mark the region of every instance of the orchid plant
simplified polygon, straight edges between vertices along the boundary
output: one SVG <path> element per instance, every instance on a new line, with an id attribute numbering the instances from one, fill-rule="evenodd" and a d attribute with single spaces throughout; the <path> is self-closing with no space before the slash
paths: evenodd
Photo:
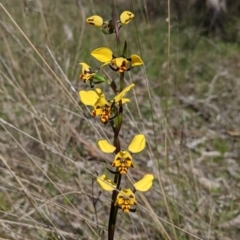
<path id="1" fill-rule="evenodd" d="M 92 51 L 91 55 L 101 63 L 98 69 L 94 70 L 85 62 L 80 63 L 81 69 L 81 73 L 79 77 L 84 83 L 90 83 L 91 89 L 97 84 L 107 84 L 113 91 L 113 96 L 109 97 L 105 95 L 100 87 L 93 90 L 86 91 L 80 90 L 79 96 L 82 103 L 92 107 L 91 117 L 100 117 L 100 122 L 107 127 L 110 125 L 113 133 L 113 143 L 109 143 L 107 140 L 103 139 L 98 140 L 98 146 L 102 152 L 109 153 L 114 155 L 111 165 L 116 170 L 111 170 L 108 168 L 111 178 L 105 175 L 101 175 L 97 177 L 97 182 L 103 190 L 112 192 L 111 203 L 108 227 L 108 239 L 113 240 L 116 224 L 117 214 L 119 209 L 126 213 L 137 211 L 137 202 L 135 194 L 136 191 L 145 192 L 151 188 L 154 178 L 152 174 L 147 174 L 141 179 L 135 183 L 129 188 L 122 188 L 121 183 L 122 177 L 126 176 L 130 170 L 129 169 L 134 167 L 133 154 L 141 152 L 146 147 L 146 137 L 142 134 L 135 135 L 126 150 L 122 149 L 119 136 L 123 122 L 124 105 L 131 101 L 129 98 L 125 98 L 126 94 L 131 91 L 135 84 L 126 85 L 124 75 L 126 71 L 130 71 L 133 67 L 142 66 L 143 62 L 140 56 L 133 54 L 126 56 L 127 48 L 127 42 L 125 41 L 122 53 L 117 56 L 113 54 L 112 50 L 106 47 L 101 47 Z M 110 34 L 114 33 L 116 36 L 117 49 L 119 49 L 120 40 L 119 33 L 120 28 L 128 23 L 134 18 L 134 14 L 129 11 L 124 11 L 120 16 L 118 21 L 113 11 L 111 20 L 103 20 L 103 18 L 97 15 L 86 18 L 86 22 L 99 28 L 105 34 Z M 104 77 L 99 73 L 105 65 L 115 72 L 119 75 L 119 80 L 118 85 L 114 80 L 110 81 Z"/>

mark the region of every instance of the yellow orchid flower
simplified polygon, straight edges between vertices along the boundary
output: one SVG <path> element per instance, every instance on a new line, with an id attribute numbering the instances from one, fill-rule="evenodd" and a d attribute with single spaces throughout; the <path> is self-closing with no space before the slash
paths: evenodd
<path id="1" fill-rule="evenodd" d="M 137 205 L 137 203 L 134 192 L 137 190 L 138 191 L 144 192 L 150 189 L 152 185 L 154 177 L 150 174 L 146 174 L 142 179 L 135 183 L 134 184 L 134 190 L 128 189 L 123 189 L 119 191 L 115 201 L 114 205 L 117 206 L 123 210 L 123 212 L 136 211 L 136 209 L 132 209 L 131 206 L 133 206 Z M 107 177 L 106 178 L 106 174 L 101 176 L 97 177 L 97 181 L 101 188 L 106 191 L 112 191 L 116 189 L 116 184 Z"/>
<path id="2" fill-rule="evenodd" d="M 126 93 L 133 87 L 136 85 L 132 84 L 131 84 L 113 98 L 113 100 L 109 101 L 107 101 L 104 94 L 102 93 L 101 89 L 97 88 L 95 90 L 84 91 L 80 91 L 79 93 L 80 99 L 82 103 L 88 106 L 92 106 L 94 108 L 92 112 L 92 117 L 100 116 L 100 118 L 101 122 L 106 124 L 109 120 L 112 112 L 112 107 L 115 106 L 122 100 L 122 104 L 129 102 L 129 98 L 123 98 Z"/>
<path id="3" fill-rule="evenodd" d="M 129 168 L 132 167 L 132 168 L 134 167 L 132 158 L 131 154 L 127 151 L 121 150 L 116 155 L 112 164 L 113 167 L 118 167 L 119 173 L 122 174 L 126 174 Z"/>
<path id="4" fill-rule="evenodd" d="M 120 174 L 126 174 L 128 170 L 130 167 L 134 167 L 133 162 L 132 153 L 136 153 L 140 152 L 145 148 L 146 142 L 145 136 L 142 134 L 137 134 L 132 140 L 128 147 L 128 151 L 122 150 L 117 153 L 114 158 L 114 162 L 113 160 L 112 165 L 114 167 L 118 167 L 118 170 Z M 113 153 L 116 149 L 115 147 L 106 140 L 98 140 L 98 145 L 102 152 L 109 153 Z"/>
<path id="5" fill-rule="evenodd" d="M 80 76 L 79 77 L 82 81 L 83 79 L 84 84 L 85 83 L 89 80 L 93 78 L 95 74 L 94 70 L 93 72 L 90 66 L 83 62 L 82 62 L 78 64 L 82 66 L 82 72 Z"/>
<path id="6" fill-rule="evenodd" d="M 113 20 L 110 20 L 104 21 L 101 16 L 95 15 L 92 16 L 87 18 L 86 21 L 88 23 L 95 26 L 100 27 L 101 31 L 106 34 L 111 34 L 115 32 L 114 23 L 113 25 Z M 119 28 L 117 29 L 120 29 L 122 25 L 126 25 L 127 24 L 134 18 L 134 14 L 132 12 L 128 11 L 123 11 L 120 16 L 120 20 L 117 20 L 117 23 L 121 25 L 116 26 Z"/>
<path id="7" fill-rule="evenodd" d="M 100 119 L 102 123 L 107 123 L 109 119 L 111 111 L 111 106 L 109 102 L 106 99 L 104 95 L 101 90 L 102 89 L 97 88 L 94 92 L 93 90 L 87 91 L 81 91 L 79 92 L 80 100 L 86 105 L 93 106 L 92 116 L 94 117 L 100 115 Z"/>
<path id="8" fill-rule="evenodd" d="M 144 63 L 143 62 L 139 55 L 133 54 L 128 58 L 122 57 L 124 56 L 119 57 L 115 57 L 113 54 L 112 50 L 106 47 L 101 47 L 96 49 L 91 52 L 91 55 L 99 61 L 103 63 L 105 63 L 101 66 L 109 65 L 114 71 L 123 72 L 128 71 L 133 67 L 142 65 Z"/>
<path id="9" fill-rule="evenodd" d="M 132 205 L 137 205 L 137 200 L 136 202 L 135 194 L 129 189 L 122 189 L 118 194 L 114 205 L 119 207 L 121 208 L 123 212 L 129 212 L 131 208 Z"/>

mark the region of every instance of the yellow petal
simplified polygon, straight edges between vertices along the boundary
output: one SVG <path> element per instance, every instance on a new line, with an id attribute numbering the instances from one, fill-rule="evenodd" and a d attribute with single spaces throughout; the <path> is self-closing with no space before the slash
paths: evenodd
<path id="1" fill-rule="evenodd" d="M 96 49 L 91 52 L 91 55 L 99 61 L 104 63 L 109 62 L 111 61 L 113 56 L 113 53 L 109 48 L 103 47 Z"/>
<path id="2" fill-rule="evenodd" d="M 136 54 L 132 54 L 131 57 L 131 65 L 134 66 L 138 66 L 143 64 L 143 62 L 141 58 L 137 55 Z"/>
<path id="3" fill-rule="evenodd" d="M 123 90 L 123 91 L 119 93 L 119 94 L 114 97 L 115 102 L 119 102 L 124 96 L 126 93 L 127 92 L 133 87 L 136 85 L 134 84 L 132 84 L 130 85 L 124 89 Z"/>
<path id="4" fill-rule="evenodd" d="M 134 14 L 129 11 L 124 11 L 120 16 L 120 20 L 122 24 L 128 24 L 133 17 L 134 19 Z"/>
<path id="5" fill-rule="evenodd" d="M 153 183 L 154 176 L 150 174 L 145 175 L 141 180 L 140 180 L 134 184 L 135 189 L 138 191 L 145 192 L 143 191 L 148 191 L 151 187 Z"/>
<path id="6" fill-rule="evenodd" d="M 99 140 L 98 143 L 98 145 L 102 152 L 109 153 L 113 153 L 115 150 L 117 148 L 112 145 L 106 140 Z"/>
<path id="7" fill-rule="evenodd" d="M 132 191 L 131 189 L 121 189 L 123 190 L 119 191 L 117 198 L 122 197 L 126 198 L 127 199 L 129 197 L 135 197 L 135 195 Z"/>
<path id="8" fill-rule="evenodd" d="M 119 57 L 114 59 L 113 58 L 112 62 L 115 66 L 119 67 L 126 66 L 127 68 L 128 63 L 127 59 L 123 58 L 124 57 Z"/>
<path id="9" fill-rule="evenodd" d="M 145 136 L 142 134 L 138 134 L 140 135 L 136 135 L 132 140 L 128 148 L 129 151 L 133 153 L 137 153 L 141 151 L 145 148 L 146 142 Z"/>
<path id="10" fill-rule="evenodd" d="M 129 102 L 131 101 L 127 98 L 122 98 L 122 104 Z"/>
<path id="11" fill-rule="evenodd" d="M 95 90 L 97 94 L 99 97 L 103 96 L 104 98 L 104 94 L 103 94 L 101 89 L 100 88 L 96 88 Z"/>
<path id="12" fill-rule="evenodd" d="M 97 177 L 97 181 L 101 188 L 106 191 L 112 191 L 116 188 L 116 184 L 108 178 L 107 179 L 106 175 L 102 175 L 102 176 Z"/>
<path id="13" fill-rule="evenodd" d="M 82 63 L 78 63 L 82 66 L 82 71 L 84 74 L 84 71 L 90 71 L 91 69 L 91 67 L 87 64 L 83 62 L 80 62 Z"/>
<path id="14" fill-rule="evenodd" d="M 100 16 L 96 15 L 95 15 L 93 16 L 92 16 L 86 19 L 86 22 L 92 25 L 98 26 L 99 27 L 103 25 L 103 20 Z"/>
<path id="15" fill-rule="evenodd" d="M 95 91 L 91 90 L 89 91 L 81 91 L 79 92 L 80 100 L 81 100 L 83 104 L 87 105 L 94 106 L 96 102 L 99 98 L 98 94 Z"/>
<path id="16" fill-rule="evenodd" d="M 97 105 L 102 108 L 103 107 L 109 107 L 110 109 L 110 104 L 109 103 L 104 96 L 100 96 L 102 97 L 99 97 L 97 101 L 96 100 L 95 105 Z"/>

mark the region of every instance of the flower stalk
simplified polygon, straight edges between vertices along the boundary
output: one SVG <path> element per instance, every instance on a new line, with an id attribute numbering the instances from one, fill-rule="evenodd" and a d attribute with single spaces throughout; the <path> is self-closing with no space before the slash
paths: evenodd
<path id="1" fill-rule="evenodd" d="M 137 201 L 135 195 L 135 191 L 146 191 L 151 188 L 153 180 L 153 175 L 147 174 L 140 180 L 133 184 L 131 188 L 123 189 L 121 183 L 130 168 L 134 168 L 133 154 L 141 152 L 146 147 L 146 140 L 144 134 L 138 134 L 133 137 L 126 150 L 123 150 L 121 144 L 119 136 L 124 122 L 124 106 L 131 100 L 124 96 L 136 85 L 132 84 L 126 87 L 125 80 L 125 71 L 131 71 L 132 67 L 137 67 L 143 65 L 141 57 L 135 54 L 127 56 L 127 43 L 125 40 L 122 54 L 119 53 L 120 41 L 120 30 L 123 26 L 128 24 L 134 18 L 134 14 L 129 11 L 124 11 L 120 16 L 119 21 L 113 9 L 110 20 L 103 20 L 103 18 L 97 15 L 92 16 L 86 19 L 86 22 L 99 28 L 105 34 L 110 34 L 114 33 L 116 37 L 117 56 L 115 56 L 112 50 L 106 47 L 101 47 L 92 51 L 90 55 L 103 64 L 95 70 L 84 62 L 80 62 L 81 68 L 81 73 L 79 77 L 84 84 L 89 82 L 92 90 L 86 91 L 80 90 L 79 96 L 82 103 L 88 106 L 92 107 L 91 117 L 98 117 L 105 127 L 111 126 L 113 138 L 113 145 L 103 138 L 98 141 L 98 145 L 102 152 L 114 154 L 114 158 L 111 165 L 114 169 L 106 168 L 112 176 L 111 180 L 105 175 L 98 176 L 97 181 L 101 188 L 106 191 L 112 191 L 111 202 L 108 225 L 108 240 L 113 240 L 117 224 L 117 217 L 119 208 L 125 213 L 136 212 L 137 208 Z M 109 82 L 105 77 L 101 76 L 101 72 L 104 66 L 109 66 L 109 69 L 119 75 L 119 81 L 113 81 Z M 108 96 L 99 88 L 92 89 L 97 85 L 106 84 L 112 89 L 114 97 Z"/>
<path id="2" fill-rule="evenodd" d="M 109 240 L 113 240 L 114 238 L 115 227 L 116 223 L 118 210 L 118 206 L 115 205 L 116 199 L 118 192 L 117 190 L 119 190 L 121 183 L 121 174 L 116 174 L 114 177 L 114 181 L 117 185 L 116 190 L 113 191 L 112 196 L 111 206 L 110 211 L 108 227 L 108 238 Z M 121 148 L 120 145 L 119 137 L 118 136 L 121 129 L 122 123 L 122 117 L 123 113 L 122 100 L 120 100 L 119 105 L 119 110 L 118 114 L 116 118 L 114 132 L 114 146 L 116 147 L 115 154 L 117 154 L 119 153 Z M 123 89 L 124 77 L 124 73 L 120 73 L 120 93 Z M 116 167 L 116 171 L 118 171 L 118 167 Z M 118 38 L 117 35 L 116 38 Z"/>

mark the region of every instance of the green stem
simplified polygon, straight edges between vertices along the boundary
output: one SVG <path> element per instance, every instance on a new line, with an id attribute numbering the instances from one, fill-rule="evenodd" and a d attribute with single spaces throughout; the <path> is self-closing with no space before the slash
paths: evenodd
<path id="1" fill-rule="evenodd" d="M 109 218 L 108 229 L 108 240 L 113 240 L 114 238 L 115 229 L 118 211 L 118 206 L 115 206 L 115 203 L 118 192 L 120 190 L 121 180 L 121 174 L 116 174 L 114 178 L 114 181 L 117 185 L 116 190 L 113 191 L 112 196 L 111 206 Z M 115 154 L 117 154 L 121 149 L 119 137 L 119 133 L 121 129 L 122 123 L 122 113 L 123 115 L 122 101 L 120 101 L 119 104 L 119 110 L 118 115 L 115 119 L 112 124 L 112 126 L 114 133 L 114 146 L 116 147 Z M 120 93 L 123 89 L 124 85 L 124 73 L 120 73 Z M 116 171 L 118 171 L 118 168 L 116 168 Z"/>

